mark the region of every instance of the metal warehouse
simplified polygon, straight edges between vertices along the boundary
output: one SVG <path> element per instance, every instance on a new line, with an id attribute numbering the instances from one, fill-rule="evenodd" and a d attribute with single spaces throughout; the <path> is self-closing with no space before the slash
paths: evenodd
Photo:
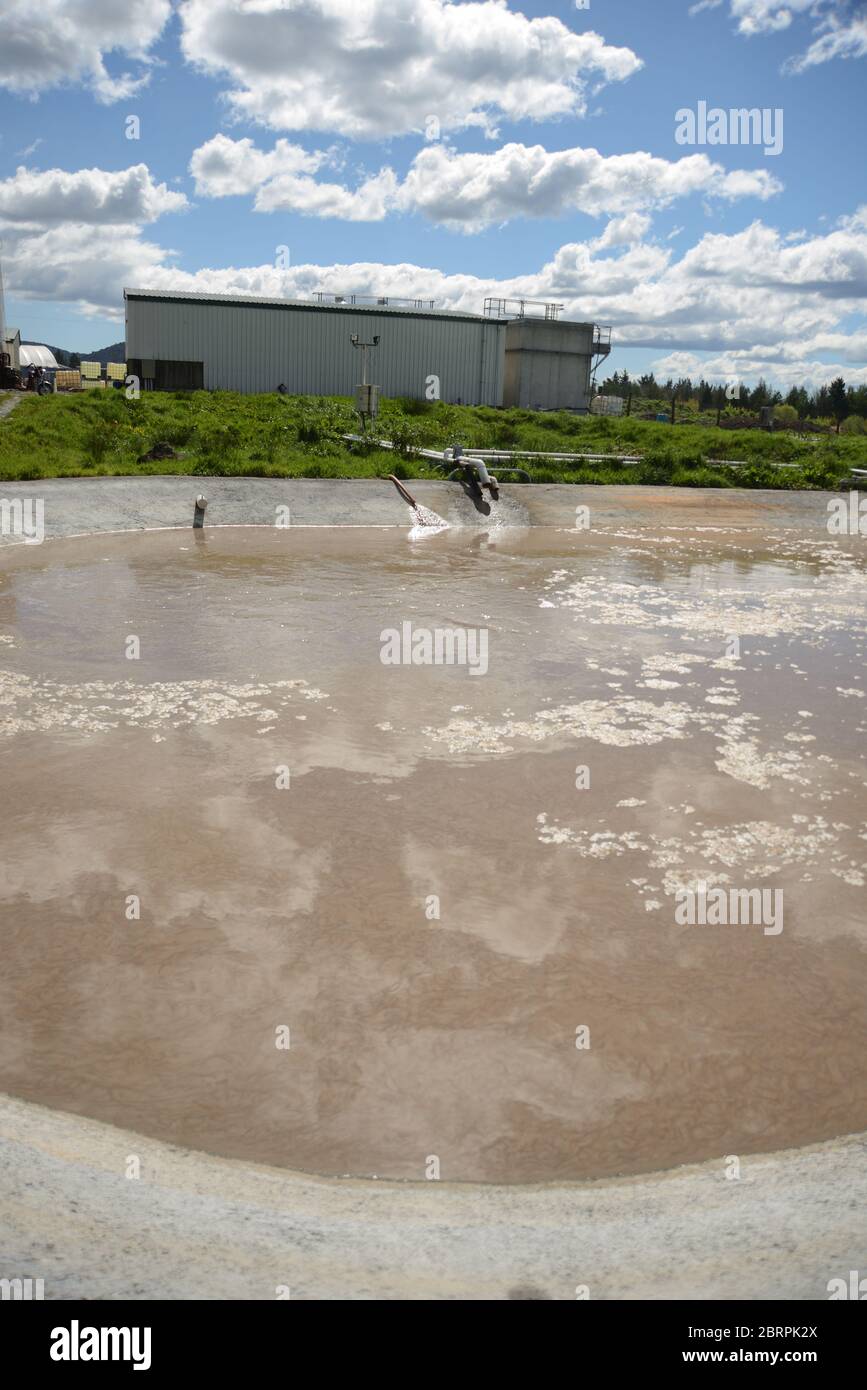
<path id="1" fill-rule="evenodd" d="M 362 367 L 351 341 L 353 335 L 368 343 L 379 338 L 371 360 L 371 376 L 385 396 L 443 400 L 452 403 L 588 409 L 592 361 L 608 352 L 604 332 L 592 325 L 556 321 L 557 305 L 540 305 L 545 315 L 535 319 L 527 301 L 487 300 L 483 315 L 433 309 L 433 302 L 318 294 L 314 301 L 307 301 L 125 289 L 127 371 L 141 379 L 143 389 L 223 389 L 249 393 L 270 392 L 282 384 L 290 394 L 352 395 Z"/>

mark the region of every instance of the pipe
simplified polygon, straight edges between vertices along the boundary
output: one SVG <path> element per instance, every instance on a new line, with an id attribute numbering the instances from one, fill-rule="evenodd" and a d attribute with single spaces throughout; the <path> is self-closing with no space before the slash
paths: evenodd
<path id="1" fill-rule="evenodd" d="M 530 475 L 526 470 L 513 466 L 499 467 L 497 472 L 502 472 L 520 475 L 527 484 L 532 482 Z M 453 469 L 447 476 L 447 481 L 456 481 L 466 470 L 466 465 L 462 465 L 461 467 Z M 498 480 L 493 479 L 494 484 L 498 486 Z"/>
<path id="2" fill-rule="evenodd" d="M 387 479 L 393 483 L 402 497 L 408 504 L 414 508 L 419 507 L 416 501 L 397 477 L 393 475 L 387 475 Z"/>
<path id="3" fill-rule="evenodd" d="M 491 480 L 484 462 L 480 459 L 472 459 L 467 462 L 466 467 L 476 472 L 480 486 L 487 487 L 491 487 Z"/>

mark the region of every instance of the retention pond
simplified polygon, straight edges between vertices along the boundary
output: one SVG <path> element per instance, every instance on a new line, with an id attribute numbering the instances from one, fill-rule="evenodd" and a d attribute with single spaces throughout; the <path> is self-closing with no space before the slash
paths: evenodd
<path id="1" fill-rule="evenodd" d="M 396 530 L 235 528 L 111 535 L 5 548 L 0 557 L 0 764 L 3 778 L 0 1090 L 195 1149 L 319 1173 L 513 1183 L 643 1172 L 699 1160 L 802 1145 L 864 1128 L 867 1118 L 867 731 L 865 542 L 778 523 L 761 537 L 714 526 L 668 525 L 446 531 L 417 542 Z M 753 920 L 731 920 L 752 891 Z"/>

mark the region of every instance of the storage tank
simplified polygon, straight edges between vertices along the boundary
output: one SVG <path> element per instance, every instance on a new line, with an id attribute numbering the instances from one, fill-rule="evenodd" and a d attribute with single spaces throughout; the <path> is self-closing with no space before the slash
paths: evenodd
<path id="1" fill-rule="evenodd" d="M 601 330 L 594 324 L 525 317 L 512 319 L 507 325 L 505 349 L 504 405 L 533 409 L 567 409 L 585 413 L 589 409 L 592 391 L 591 383 L 594 361 L 610 352 L 610 330 Z"/>

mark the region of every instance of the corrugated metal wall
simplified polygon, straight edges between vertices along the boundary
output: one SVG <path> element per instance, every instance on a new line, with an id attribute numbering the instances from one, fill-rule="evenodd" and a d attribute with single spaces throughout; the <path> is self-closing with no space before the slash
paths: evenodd
<path id="1" fill-rule="evenodd" d="M 361 377 L 361 353 L 350 345 L 350 335 L 357 332 L 365 342 L 379 334 L 381 344 L 369 354 L 369 377 L 386 395 L 425 398 L 427 377 L 439 376 L 441 400 L 452 402 L 497 405 L 502 403 L 505 323 L 495 320 L 426 315 L 399 311 L 241 303 L 140 297 L 130 290 L 126 299 L 126 358 L 203 362 L 205 389 L 227 389 L 249 393 L 273 391 L 281 381 L 291 394 L 350 394 Z"/>

